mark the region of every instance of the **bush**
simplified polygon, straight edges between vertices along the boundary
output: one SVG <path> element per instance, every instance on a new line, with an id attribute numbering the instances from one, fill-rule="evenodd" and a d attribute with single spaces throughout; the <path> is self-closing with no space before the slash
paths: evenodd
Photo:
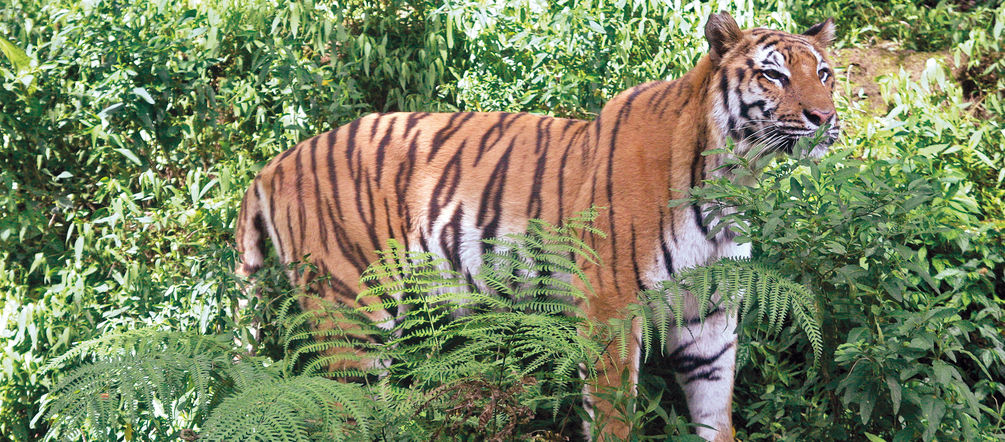
<path id="1" fill-rule="evenodd" d="M 752 362 L 739 374 L 737 401 L 748 404 L 742 413 L 751 438 L 843 439 L 865 434 L 897 440 L 996 438 L 1004 434 L 1002 400 L 1005 396 L 1005 341 L 1001 332 L 1004 294 L 1000 281 L 1005 262 L 1001 226 L 983 221 L 982 207 L 976 204 L 971 178 L 960 171 L 973 167 L 964 157 L 945 155 L 948 147 L 965 150 L 955 130 L 966 131 L 965 119 L 953 120 L 960 108 L 942 100 L 935 82 L 916 84 L 900 76 L 897 90 L 888 94 L 895 109 L 876 124 L 852 119 L 845 143 L 869 154 L 868 160 L 853 157 L 855 151 L 845 147 L 818 162 L 786 162 L 758 177 L 756 186 L 747 188 L 723 180 L 692 193 L 697 199 L 739 209 L 744 215 L 730 215 L 741 227 L 741 239 L 754 242 L 755 257 L 817 290 L 824 317 L 825 362 L 819 371 L 803 363 L 808 345 L 794 333 L 788 342 L 757 343 L 750 349 Z"/>

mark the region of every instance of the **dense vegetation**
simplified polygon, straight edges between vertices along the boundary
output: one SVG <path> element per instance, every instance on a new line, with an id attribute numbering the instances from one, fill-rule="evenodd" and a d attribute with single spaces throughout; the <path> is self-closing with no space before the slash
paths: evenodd
<path id="1" fill-rule="evenodd" d="M 239 313 L 242 283 L 233 277 L 232 227 L 244 188 L 265 161 L 298 141 L 376 110 L 520 110 L 589 118 L 616 92 L 646 80 L 679 77 L 707 50 L 700 27 L 711 10 L 727 9 L 741 24 L 799 31 L 829 15 L 838 19 L 839 48 L 865 48 L 890 40 L 898 48 L 935 52 L 920 73 L 892 72 L 877 79 L 882 100 L 877 110 L 843 70 L 837 100 L 845 131 L 833 153 L 820 162 L 792 161 L 772 164 L 751 188 L 716 181 L 692 194 L 742 208 L 758 263 L 810 288 L 815 298 L 824 341 L 819 361 L 801 323 L 745 322 L 734 413 L 738 439 L 822 440 L 1000 439 L 1005 436 L 1005 56 L 1005 6 L 999 1 L 746 0 L 724 1 L 398 1 L 152 0 L 148 2 L 5 0 L 0 12 L 0 201 L 0 439 L 35 440 L 78 423 L 49 419 L 46 409 L 75 367 L 101 374 L 138 360 L 138 370 L 118 378 L 117 392 L 132 391 L 142 407 L 101 414 L 112 402 L 92 401 L 95 418 L 82 423 L 99 438 L 189 437 L 214 424 L 208 411 L 253 406 L 241 398 L 305 391 L 335 399 L 353 413 L 330 409 L 299 423 L 332 436 L 348 422 L 366 427 L 373 439 L 487 430 L 484 436 L 523 438 L 530 432 L 573 431 L 575 383 L 558 357 L 546 364 L 491 358 L 488 352 L 466 361 L 510 367 L 488 381 L 463 372 L 447 375 L 410 366 L 405 376 L 430 388 L 424 402 L 402 401 L 391 391 L 378 404 L 343 384 L 301 375 L 317 374 L 293 344 L 304 319 L 289 308 L 288 288 L 278 268 L 260 276 L 266 302 Z M 674 396 L 670 371 L 656 352 L 646 365 L 637 400 L 612 391 L 615 400 L 638 403 L 628 418 L 645 434 L 681 433 L 684 408 Z M 573 331 L 582 324 L 509 306 L 484 335 L 526 339 L 529 320 L 567 338 L 563 344 L 588 360 L 596 349 Z M 254 357 L 232 348 L 233 336 L 246 342 L 252 319 L 266 325 Z M 138 373 L 162 373 L 165 391 L 122 387 Z M 410 341 L 395 347 L 397 361 L 428 354 L 428 343 Z M 301 395 L 282 403 L 296 411 L 321 400 Z M 498 412 L 485 418 L 473 411 L 498 398 Z M 266 414 L 247 409 L 228 416 Z"/>

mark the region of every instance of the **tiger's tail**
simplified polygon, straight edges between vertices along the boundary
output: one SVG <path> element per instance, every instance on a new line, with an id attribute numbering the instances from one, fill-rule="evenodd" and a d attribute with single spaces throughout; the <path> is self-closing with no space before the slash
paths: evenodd
<path id="1" fill-rule="evenodd" d="M 268 200 L 263 199 L 263 190 L 259 184 L 260 179 L 256 178 L 246 192 L 243 198 L 236 224 L 235 234 L 239 261 L 234 271 L 240 277 L 249 278 L 264 265 L 266 239 L 269 233 L 266 229 L 272 223 L 269 218 Z M 242 286 L 243 297 L 238 298 L 235 308 L 235 319 L 250 314 L 250 322 L 248 328 L 251 340 L 235 336 L 235 344 L 252 353 L 260 337 L 260 325 L 259 316 L 248 311 L 252 299 L 262 299 L 262 293 L 258 285 L 250 281 Z"/>
<path id="2" fill-rule="evenodd" d="M 239 262 L 235 269 L 236 274 L 243 277 L 249 277 L 262 267 L 264 263 L 264 257 L 265 243 L 267 235 L 265 217 L 269 215 L 264 204 L 268 203 L 262 199 L 261 190 L 257 178 L 248 189 L 243 198 L 241 208 L 238 215 L 235 234 L 239 256 Z"/>

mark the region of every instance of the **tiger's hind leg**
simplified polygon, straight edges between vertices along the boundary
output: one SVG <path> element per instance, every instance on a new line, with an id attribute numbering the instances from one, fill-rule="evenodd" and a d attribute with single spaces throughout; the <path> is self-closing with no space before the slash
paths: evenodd
<path id="1" fill-rule="evenodd" d="M 622 403 L 618 404 L 613 403 L 608 399 L 615 399 L 619 402 L 636 396 L 641 359 L 641 319 L 635 318 L 625 343 L 626 357 L 622 357 L 614 342 L 610 343 L 597 365 L 597 377 L 594 383 L 586 384 L 583 389 L 583 403 L 585 411 L 595 423 L 596 428 L 587 421 L 583 421 L 583 434 L 588 441 L 596 432 L 598 441 L 627 440 L 639 428 L 634 428 L 631 414 L 634 410 L 621 408 L 627 404 Z M 586 378 L 586 367 L 581 367 L 580 376 Z M 628 391 L 624 391 L 625 384 L 627 380 Z M 622 415 L 624 410 L 629 416 Z M 626 405 L 631 406 L 632 400 Z"/>
<path id="2" fill-rule="evenodd" d="M 685 394 L 692 421 L 703 426 L 696 429 L 698 435 L 708 440 L 717 442 L 733 440 L 733 430 L 731 418 L 731 407 L 735 368 L 737 337 L 736 333 L 737 321 L 736 312 L 719 308 L 709 314 L 703 321 L 695 319 L 687 322 L 685 326 L 672 331 L 668 344 L 669 357 L 675 371 L 675 378 Z"/>

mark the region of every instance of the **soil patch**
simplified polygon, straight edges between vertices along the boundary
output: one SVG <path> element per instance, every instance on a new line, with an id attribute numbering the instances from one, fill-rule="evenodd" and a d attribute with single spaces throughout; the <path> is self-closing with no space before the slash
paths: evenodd
<path id="1" fill-rule="evenodd" d="M 839 67 L 843 68 L 852 85 L 851 94 L 864 96 L 870 110 L 874 113 L 881 114 L 887 112 L 887 107 L 880 94 L 879 86 L 876 80 L 879 76 L 898 73 L 902 69 L 909 74 L 913 80 L 919 80 L 929 58 L 941 59 L 947 66 L 954 67 L 952 53 L 948 50 L 936 52 L 922 52 L 903 49 L 893 42 L 881 41 L 872 47 L 860 48 L 847 48 L 834 51 L 833 58 Z M 839 86 L 839 92 L 844 93 Z"/>

